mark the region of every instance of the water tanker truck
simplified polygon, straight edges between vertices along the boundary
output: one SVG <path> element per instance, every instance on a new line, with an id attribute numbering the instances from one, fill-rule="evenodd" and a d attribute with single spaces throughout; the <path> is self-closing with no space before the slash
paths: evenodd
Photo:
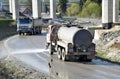
<path id="1" fill-rule="evenodd" d="M 95 45 L 96 44 L 92 43 L 93 37 L 89 31 L 82 28 L 80 28 L 72 26 L 62 25 L 64 24 L 58 25 L 51 24 L 48 26 L 47 41 L 47 45 L 45 46 L 49 47 L 49 54 L 51 55 L 55 52 L 57 52 L 57 56 L 58 58 L 63 60 L 64 61 L 69 60 L 73 58 L 77 58 L 82 59 L 89 61 L 91 61 L 95 56 Z"/>
<path id="2" fill-rule="evenodd" d="M 43 25 L 42 19 L 35 19 L 31 18 L 33 19 L 25 17 L 24 18 L 22 17 L 23 18 L 18 18 L 17 21 L 17 31 L 19 34 L 20 36 L 23 32 L 23 35 L 25 33 L 34 34 L 41 33 L 42 29 L 42 23 Z"/>

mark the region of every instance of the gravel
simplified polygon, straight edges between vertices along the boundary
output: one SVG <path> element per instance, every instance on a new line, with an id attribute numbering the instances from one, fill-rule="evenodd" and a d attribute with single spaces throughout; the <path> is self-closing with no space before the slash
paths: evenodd
<path id="1" fill-rule="evenodd" d="M 120 36 L 120 30 L 118 31 L 110 32 L 106 32 L 101 35 L 100 40 L 101 41 L 106 44 L 108 43 L 119 36 Z"/>
<path id="2" fill-rule="evenodd" d="M 96 41 L 96 49 L 99 57 L 101 57 L 107 59 L 111 61 L 120 63 L 120 30 L 116 31 L 112 31 L 106 32 L 103 33 L 98 41 Z"/>

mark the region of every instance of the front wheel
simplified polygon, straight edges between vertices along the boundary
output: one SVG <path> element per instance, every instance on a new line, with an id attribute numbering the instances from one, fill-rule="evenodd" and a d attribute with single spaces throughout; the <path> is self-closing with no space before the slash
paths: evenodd
<path id="1" fill-rule="evenodd" d="M 87 59 L 87 62 L 92 62 L 92 59 Z"/>
<path id="2" fill-rule="evenodd" d="M 18 32 L 19 35 L 21 35 L 21 32 Z"/>
<path id="3" fill-rule="evenodd" d="M 62 52 L 59 46 L 57 53 L 58 58 L 61 59 L 62 59 Z"/>

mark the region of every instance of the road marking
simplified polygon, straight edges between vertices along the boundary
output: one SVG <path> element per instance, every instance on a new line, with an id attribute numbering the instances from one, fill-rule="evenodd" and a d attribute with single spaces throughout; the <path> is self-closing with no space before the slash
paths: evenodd
<path id="1" fill-rule="evenodd" d="M 4 41 L 4 46 L 7 48 L 5 49 L 10 49 L 9 45 L 8 47 L 8 42 L 13 39 L 17 37 L 19 35 L 14 35 L 16 36 L 13 36 L 9 38 Z"/>
<path id="2" fill-rule="evenodd" d="M 7 55 L 6 59 L 10 57 L 11 53 L 10 55 L 10 47 L 8 46 L 8 42 L 12 39 L 18 36 L 19 35 L 14 35 L 16 36 L 13 36 L 9 38 L 4 41 L 4 45 L 8 54 L 8 57 Z"/>

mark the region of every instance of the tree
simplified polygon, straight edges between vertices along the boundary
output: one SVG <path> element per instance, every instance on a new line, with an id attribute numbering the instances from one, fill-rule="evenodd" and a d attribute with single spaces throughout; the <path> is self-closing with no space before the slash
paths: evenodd
<path id="1" fill-rule="evenodd" d="M 83 7 L 81 14 L 83 17 L 101 17 L 102 10 L 101 5 L 100 5 L 97 3 L 91 0 L 87 0 Z"/>
<path id="2" fill-rule="evenodd" d="M 92 1 L 97 3 L 100 4 L 102 3 L 102 0 L 92 0 Z"/>
<path id="3" fill-rule="evenodd" d="M 74 15 L 78 15 L 79 11 L 79 7 L 80 9 L 79 4 L 73 3 L 72 3 L 71 7 L 67 8 L 67 12 L 70 16 L 70 14 Z"/>
<path id="4" fill-rule="evenodd" d="M 67 8 L 67 4 L 68 0 L 59 0 L 59 2 L 60 8 L 62 13 L 65 13 Z"/>
<path id="5" fill-rule="evenodd" d="M 119 11 L 120 9 L 120 0 L 119 1 Z"/>
<path id="6" fill-rule="evenodd" d="M 82 8 L 86 0 L 80 0 L 79 3 L 80 11 L 82 11 Z"/>

